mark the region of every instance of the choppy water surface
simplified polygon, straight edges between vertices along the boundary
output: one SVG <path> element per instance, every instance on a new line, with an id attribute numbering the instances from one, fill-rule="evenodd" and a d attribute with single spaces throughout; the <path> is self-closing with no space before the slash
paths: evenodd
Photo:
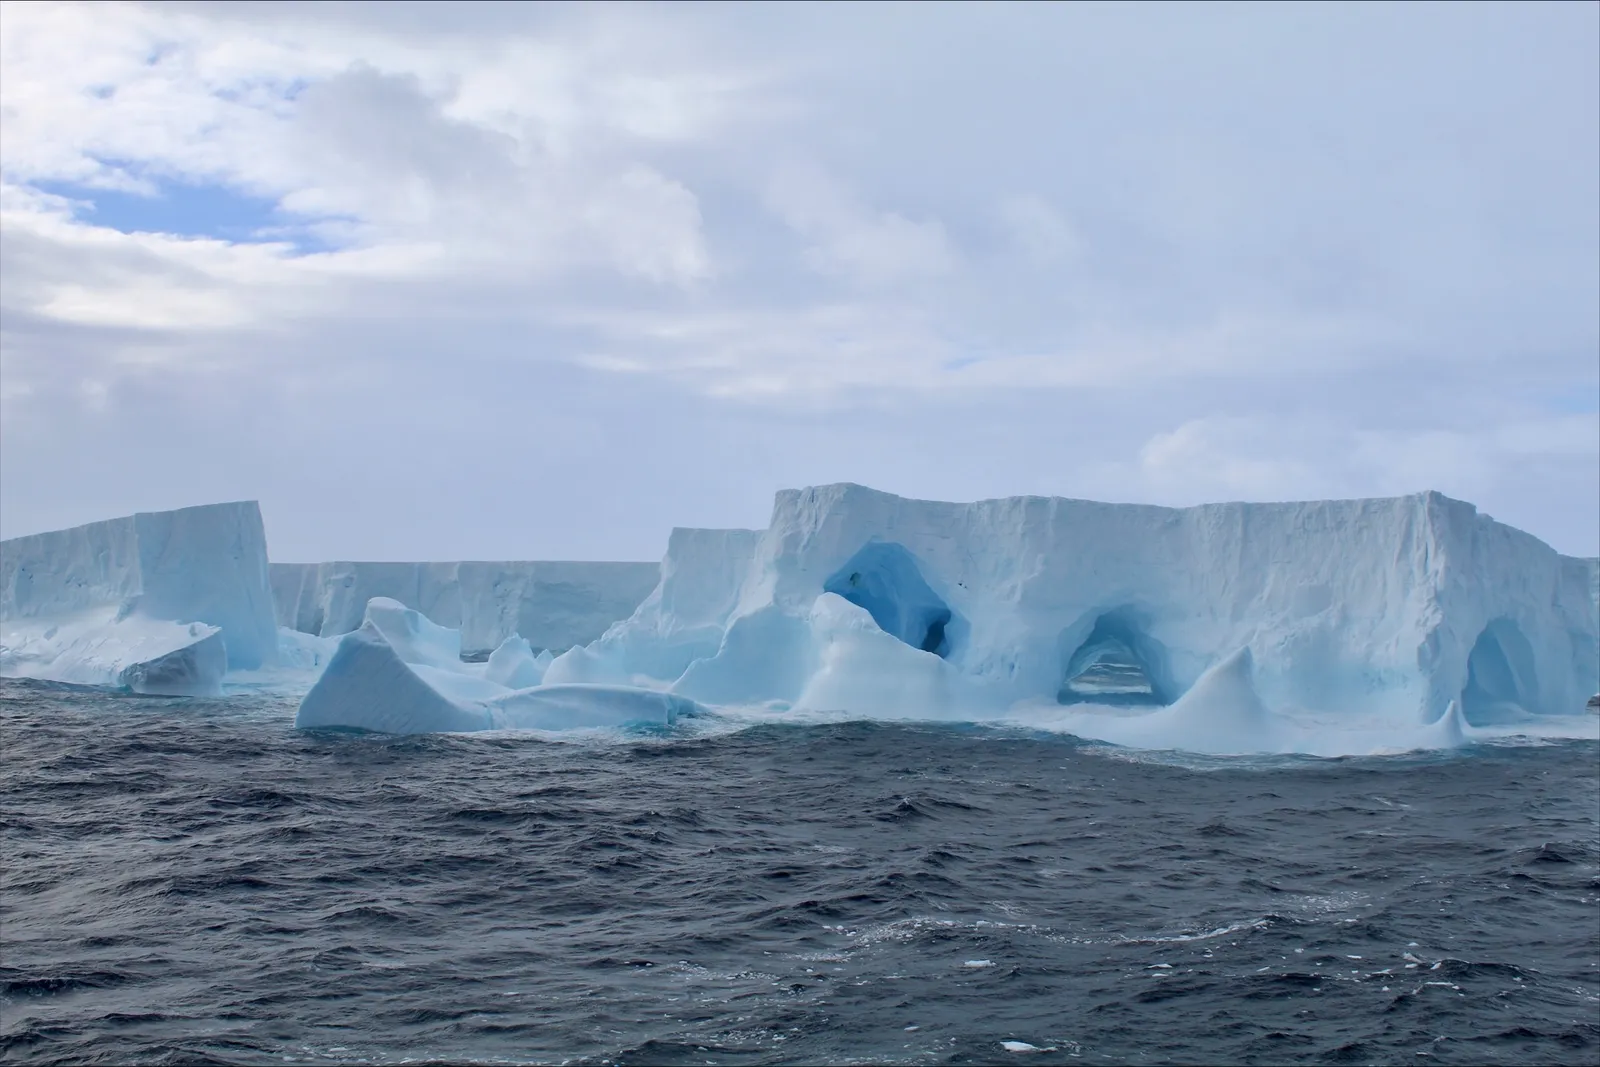
<path id="1" fill-rule="evenodd" d="M 12 1063 L 555 1062 L 648 1064 L 1105 1062 L 1590 1063 L 1600 1058 L 1600 751 L 1593 741 L 1480 747 L 1448 755 L 1255 762 L 1142 757 L 1065 738 L 988 729 L 852 723 L 552 742 L 527 736 L 393 738 L 291 731 L 292 704 L 260 697 L 212 702 L 142 698 L 0 681 L 0 825 L 6 851 L 0 893 L 0 1058 Z"/>

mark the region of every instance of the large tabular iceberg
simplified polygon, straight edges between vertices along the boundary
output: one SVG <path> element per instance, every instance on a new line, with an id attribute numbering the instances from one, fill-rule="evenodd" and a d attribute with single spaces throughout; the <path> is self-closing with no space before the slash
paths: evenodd
<path id="1" fill-rule="evenodd" d="M 598 641 L 555 658 L 545 681 L 652 684 L 712 704 L 760 704 L 921 718 L 983 718 L 1027 708 L 1119 707 L 1127 723 L 1132 706 L 1203 732 L 1208 721 L 1248 734 L 1253 712 L 1302 722 L 1356 716 L 1449 732 L 1459 725 L 1578 713 L 1600 685 L 1600 617 L 1593 562 L 1561 556 L 1538 540 L 1434 492 L 1390 499 L 1274 504 L 1229 503 L 1182 509 L 1031 497 L 958 504 L 916 501 L 847 484 L 781 492 L 765 533 L 726 535 L 722 546 L 685 532 L 673 536 L 657 592 Z"/>
<path id="2" fill-rule="evenodd" d="M 659 568 L 655 562 L 534 562 L 416 563 L 335 562 L 315 564 L 272 563 L 271 581 L 280 627 L 325 637 L 339 636 L 361 627 L 367 603 L 374 597 L 391 598 L 419 610 L 436 623 L 460 630 L 464 649 L 470 655 L 488 652 L 516 633 L 538 648 L 559 651 L 596 639 L 615 621 L 627 618 L 657 584 Z"/>
<path id="3" fill-rule="evenodd" d="M 88 684 L 126 686 L 145 693 L 188 694 L 216 693 L 226 670 L 260 668 L 276 660 L 277 645 L 263 523 L 254 501 L 146 513 L 0 542 L 0 674 Z"/>

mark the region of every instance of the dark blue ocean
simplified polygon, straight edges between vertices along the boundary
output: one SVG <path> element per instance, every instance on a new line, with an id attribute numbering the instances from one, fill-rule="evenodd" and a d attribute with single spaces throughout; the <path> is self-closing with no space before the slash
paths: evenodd
<path id="1" fill-rule="evenodd" d="M 133 1064 L 434 1063 L 739 1064 L 1101 1063 L 1594 1064 L 1600 1061 L 1600 748 L 1592 741 L 1494 744 L 1446 754 L 1349 759 L 1226 760 L 1143 755 L 1061 736 L 985 728 L 856 723 L 648 733 L 566 742 L 505 735 L 400 738 L 291 730 L 294 702 L 264 697 L 182 701 L 1 681 L 0 1060 L 9 1063 Z"/>

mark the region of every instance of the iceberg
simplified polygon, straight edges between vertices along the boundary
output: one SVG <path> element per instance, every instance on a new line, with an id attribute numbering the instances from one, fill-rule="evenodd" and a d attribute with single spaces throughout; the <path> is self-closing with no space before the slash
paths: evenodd
<path id="1" fill-rule="evenodd" d="M 296 728 L 342 728 L 401 734 L 495 730 L 566 730 L 645 725 L 665 726 L 703 711 L 693 700 L 665 692 L 626 686 L 573 684 L 541 685 L 544 664 L 530 653 L 526 640 L 512 635 L 482 665 L 461 660 L 461 631 L 438 625 L 417 611 L 389 598 L 373 598 L 368 604 L 360 627 L 343 636 L 321 675 L 302 700 L 295 719 Z"/>
<path id="2" fill-rule="evenodd" d="M 1454 745 L 1484 729 L 1554 730 L 1600 694 L 1600 560 L 1571 558 L 1461 502 L 1430 492 L 1395 498 L 1289 503 L 1221 503 L 1183 509 L 1037 497 L 950 503 L 907 499 L 847 483 L 778 492 L 766 529 L 674 529 L 661 563 L 268 563 L 261 516 L 253 502 L 138 515 L 0 543 L 0 674 L 177 694 L 216 693 L 225 682 L 304 692 L 297 724 L 403 732 L 664 725 L 716 705 L 764 714 L 1006 722 L 1062 730 L 1125 744 L 1213 751 L 1340 752 L 1339 730 L 1380 747 Z"/>
<path id="3" fill-rule="evenodd" d="M 132 688 L 135 692 L 174 695 L 217 693 L 226 671 L 267 667 L 277 661 L 279 639 L 273 616 L 264 528 L 256 502 L 239 502 L 146 513 L 0 542 L 0 675 Z"/>
<path id="4" fill-rule="evenodd" d="M 1257 746 L 1273 751 L 1273 732 L 1302 723 L 1370 719 L 1436 739 L 1460 736 L 1457 728 L 1578 714 L 1600 686 L 1600 573 L 1594 561 L 1564 557 L 1540 541 L 1434 491 L 1398 498 L 1292 503 L 1223 503 L 1182 509 L 1027 496 L 960 504 L 905 499 L 849 483 L 779 492 L 766 531 L 674 531 L 657 590 L 599 639 L 554 658 L 545 680 L 655 686 L 705 703 L 759 705 L 926 719 L 990 719 L 1066 706 L 1117 710 L 1098 718 L 1126 735 L 1136 709 L 1189 745 Z"/>
<path id="5" fill-rule="evenodd" d="M 375 597 L 394 599 L 419 610 L 439 624 L 460 630 L 467 655 L 487 654 L 515 632 L 528 640 L 534 649 L 560 651 L 595 640 L 614 622 L 627 618 L 658 583 L 659 569 L 655 562 L 532 562 L 481 562 L 385 563 L 381 562 L 271 563 L 270 576 L 278 626 L 322 637 L 337 637 L 360 628 L 368 602 Z"/>

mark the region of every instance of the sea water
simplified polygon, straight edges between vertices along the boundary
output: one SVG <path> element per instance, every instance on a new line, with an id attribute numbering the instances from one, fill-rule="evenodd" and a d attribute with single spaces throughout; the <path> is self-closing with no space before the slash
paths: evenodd
<path id="1" fill-rule="evenodd" d="M 652 732 L 404 737 L 292 730 L 293 701 L 264 695 L 183 701 L 8 680 L 0 683 L 0 1059 L 14 1063 L 1373 1063 L 1594 1063 L 1600 1055 L 1600 746 L 1591 740 L 1504 740 L 1454 751 L 1340 759 L 1200 757 L 1135 751 L 1019 728 L 867 722 L 691 723 Z"/>

